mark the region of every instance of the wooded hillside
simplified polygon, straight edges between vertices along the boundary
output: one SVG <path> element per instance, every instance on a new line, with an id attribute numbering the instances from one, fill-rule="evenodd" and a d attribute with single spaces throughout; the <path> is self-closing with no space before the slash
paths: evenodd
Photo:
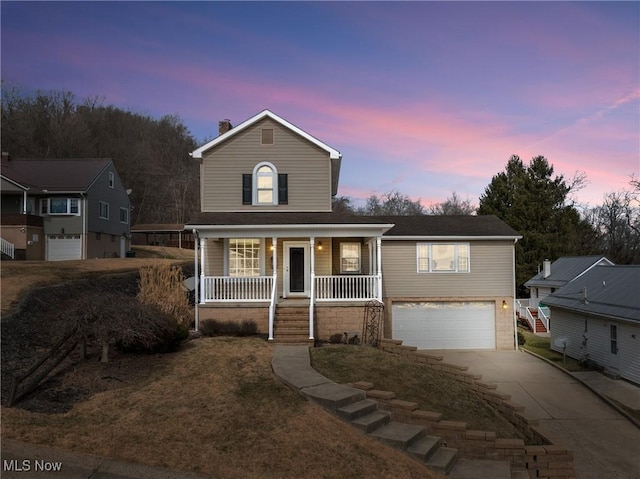
<path id="1" fill-rule="evenodd" d="M 178 117 L 170 115 L 157 119 L 105 105 L 97 98 L 78 101 L 71 92 L 38 93 L 28 96 L 15 89 L 2 89 L 1 148 L 15 158 L 112 158 L 125 187 L 132 190 L 130 197 L 132 204 L 131 223 L 185 223 L 199 210 L 199 163 L 188 155 L 197 147 L 196 142 Z"/>

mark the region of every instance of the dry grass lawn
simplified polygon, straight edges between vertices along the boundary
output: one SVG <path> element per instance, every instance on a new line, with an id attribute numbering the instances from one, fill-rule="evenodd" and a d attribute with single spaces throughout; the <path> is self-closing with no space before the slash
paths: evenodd
<path id="1" fill-rule="evenodd" d="M 0 269 L 1 307 L 1 316 L 10 313 L 29 290 L 35 287 L 59 283 L 64 281 L 82 278 L 89 278 L 110 273 L 117 273 L 137 270 L 141 267 L 159 263 L 182 264 L 193 260 L 194 251 L 175 248 L 149 247 L 135 247 L 136 258 L 110 258 L 53 262 L 37 261 L 2 261 Z"/>
<path id="2" fill-rule="evenodd" d="M 63 414 L 40 414 L 18 409 L 2 408 L 2 437 L 106 456 L 117 459 L 225 478 L 289 478 L 312 477 L 338 478 L 349 477 L 437 478 L 441 477 L 400 453 L 373 440 L 303 399 L 276 379 L 271 370 L 272 347 L 261 339 L 204 338 L 189 342 L 182 351 L 156 358 L 157 363 L 144 381 L 96 394 Z"/>
<path id="3" fill-rule="evenodd" d="M 368 347 L 358 347 L 343 345 L 332 345 L 311 350 L 312 365 L 319 372 L 337 382 L 346 383 L 365 381 L 373 383 L 376 389 L 393 391 L 399 399 L 418 403 L 420 409 L 442 413 L 443 419 L 467 422 L 469 429 L 491 431 L 496 432 L 498 438 L 522 438 L 521 434 L 502 416 L 498 412 L 477 396 L 465 385 L 450 378 L 443 373 L 380 350 Z"/>

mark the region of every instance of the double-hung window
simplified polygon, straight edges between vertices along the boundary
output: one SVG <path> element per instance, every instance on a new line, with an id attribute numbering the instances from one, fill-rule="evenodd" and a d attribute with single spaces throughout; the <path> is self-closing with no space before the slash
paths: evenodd
<path id="1" fill-rule="evenodd" d="M 465 273 L 470 271 L 470 249 L 468 243 L 417 243 L 417 271 L 420 273 L 443 273 L 450 272 Z"/>
<path id="2" fill-rule="evenodd" d="M 252 276 L 260 276 L 260 249 L 261 241 L 257 238 L 233 238 L 229 240 L 229 254 L 229 276 L 241 277 Z"/>
<path id="3" fill-rule="evenodd" d="M 269 204 L 274 204 L 275 193 L 274 191 L 276 187 L 277 179 L 277 175 L 274 170 L 275 168 L 267 164 L 258 167 L 255 173 L 255 204 L 262 205 Z"/>
<path id="4" fill-rule="evenodd" d="M 99 218 L 102 219 L 109 219 L 109 203 L 100 201 L 99 204 Z"/>
<path id="5" fill-rule="evenodd" d="M 126 224 L 130 223 L 129 222 L 129 212 L 128 208 L 122 207 L 120 207 L 120 222 Z"/>
<path id="6" fill-rule="evenodd" d="M 359 273 L 361 270 L 361 252 L 360 243 L 340 243 L 340 269 L 341 273 Z"/>

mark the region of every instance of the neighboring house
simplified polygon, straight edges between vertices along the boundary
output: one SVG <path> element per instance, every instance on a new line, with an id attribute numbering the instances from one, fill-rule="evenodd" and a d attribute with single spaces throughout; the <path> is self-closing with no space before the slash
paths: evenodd
<path id="1" fill-rule="evenodd" d="M 130 200 L 111 159 L 12 159 L 3 154 L 1 175 L 2 179 L 2 241 L 15 245 L 15 258 L 33 260 L 64 260 L 111 257 L 123 257 L 130 246 Z"/>
<path id="2" fill-rule="evenodd" d="M 405 344 L 426 348 L 484 348 L 511 349 L 515 348 L 514 277 L 514 253 L 519 234 L 494 216 L 457 216 L 381 217 L 345 215 L 332 212 L 332 198 L 337 192 L 342 155 L 336 150 L 266 109 L 232 129 L 228 119 L 220 123 L 220 136 L 191 153 L 200 162 L 201 212 L 184 227 L 196 234 L 196 269 L 200 284 L 196 312 L 197 321 L 212 319 L 239 321 L 254 320 L 269 339 L 292 341 L 322 339 L 347 332 L 361 334 L 365 303 L 371 299 L 385 302 L 384 336 L 403 340 Z"/>
<path id="3" fill-rule="evenodd" d="M 174 247 L 190 249 L 194 249 L 194 237 L 192 231 L 185 231 L 184 224 L 136 224 L 131 229 L 131 240 L 133 245 L 142 245 L 159 246 Z"/>
<path id="4" fill-rule="evenodd" d="M 558 289 L 598 265 L 613 265 L 613 263 L 604 256 L 591 256 L 562 257 L 552 263 L 548 260 L 544 260 L 542 270 L 523 285 L 529 289 L 530 295 L 529 300 L 519 300 L 521 307 L 518 314 L 528 321 L 530 326 L 535 333 L 548 332 L 550 328 L 548 311 L 545 307 L 544 299 Z"/>
<path id="5" fill-rule="evenodd" d="M 556 351 L 565 352 L 570 357 L 603 367 L 606 373 L 640 384 L 640 265 L 617 265 L 615 266 L 599 266 L 592 268 L 546 298 L 545 303 L 550 307 L 553 317 L 553 327 L 551 331 L 551 348 Z"/>

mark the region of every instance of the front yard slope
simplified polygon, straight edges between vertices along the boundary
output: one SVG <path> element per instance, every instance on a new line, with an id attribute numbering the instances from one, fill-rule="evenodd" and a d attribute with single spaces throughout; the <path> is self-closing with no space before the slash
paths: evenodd
<path id="1" fill-rule="evenodd" d="M 272 348 L 261 339 L 204 338 L 188 342 L 180 352 L 159 356 L 143 356 L 140 360 L 155 361 L 146 378 L 119 388 L 98 393 L 62 414 L 36 413 L 16 408 L 2 408 L 2 437 L 106 456 L 112 458 L 224 478 L 378 477 L 440 478 L 409 458 L 368 438 L 300 397 L 275 378 L 271 370 Z"/>

